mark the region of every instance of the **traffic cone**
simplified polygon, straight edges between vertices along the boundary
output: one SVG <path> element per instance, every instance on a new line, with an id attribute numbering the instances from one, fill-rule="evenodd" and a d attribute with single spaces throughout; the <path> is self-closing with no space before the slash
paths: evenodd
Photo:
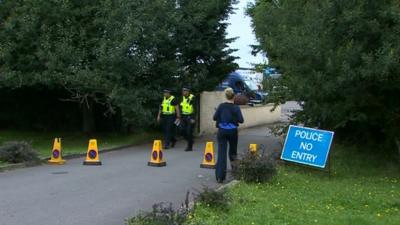
<path id="1" fill-rule="evenodd" d="M 257 153 L 258 149 L 257 148 L 257 144 L 251 144 L 250 143 L 249 148 L 250 153 L 255 154 Z"/>
<path id="2" fill-rule="evenodd" d="M 161 140 L 155 140 L 153 143 L 153 147 L 151 157 L 149 163 L 148 161 L 148 166 L 161 167 L 166 166 L 166 162 L 164 161 L 163 160 L 163 154 Z"/>
<path id="3" fill-rule="evenodd" d="M 98 150 L 97 141 L 96 139 L 90 139 L 89 142 L 88 149 L 85 161 L 84 160 L 83 165 L 102 165 L 101 161 L 99 159 L 99 154 Z"/>
<path id="4" fill-rule="evenodd" d="M 206 145 L 204 153 L 203 161 L 201 165 L 200 166 L 201 168 L 205 168 L 214 169 L 216 164 L 215 163 L 214 150 L 214 146 L 213 142 L 207 142 Z"/>
<path id="5" fill-rule="evenodd" d="M 60 165 L 65 164 L 65 160 L 62 159 L 61 146 L 61 138 L 55 138 L 54 141 L 52 152 L 50 160 L 48 160 L 48 163 L 51 164 L 56 165 Z"/>

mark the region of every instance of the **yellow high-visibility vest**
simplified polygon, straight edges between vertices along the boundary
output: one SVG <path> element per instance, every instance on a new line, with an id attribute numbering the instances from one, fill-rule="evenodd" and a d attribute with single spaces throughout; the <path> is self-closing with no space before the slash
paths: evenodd
<path id="1" fill-rule="evenodd" d="M 170 115 L 175 114 L 175 106 L 171 105 L 172 100 L 173 102 L 174 96 L 171 96 L 167 99 L 165 96 L 163 101 L 162 104 L 162 114 Z"/>
<path id="2" fill-rule="evenodd" d="M 191 102 L 194 96 L 191 93 L 187 99 L 184 95 L 183 98 L 183 100 L 180 105 L 181 105 L 182 109 L 182 114 L 185 115 L 189 115 L 193 113 L 194 111 L 193 105 L 192 102 Z"/>

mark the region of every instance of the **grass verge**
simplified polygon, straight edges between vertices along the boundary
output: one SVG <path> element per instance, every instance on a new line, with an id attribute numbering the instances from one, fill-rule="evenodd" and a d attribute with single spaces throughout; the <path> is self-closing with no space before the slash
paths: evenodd
<path id="1" fill-rule="evenodd" d="M 41 158 L 45 158 L 50 156 L 53 145 L 54 137 L 61 137 L 62 141 L 62 146 L 63 156 L 67 155 L 81 153 L 86 153 L 89 139 L 93 138 L 97 139 L 100 151 L 107 148 L 112 148 L 121 146 L 139 144 L 151 140 L 160 135 L 156 133 L 144 132 L 131 134 L 111 133 L 102 133 L 90 136 L 80 133 L 52 133 L 34 132 L 20 131 L 0 130 L 0 143 L 7 141 L 19 141 L 23 140 L 31 143 L 33 148 L 38 151 Z M 0 162 L 1 166 L 5 162 Z"/>
<path id="2" fill-rule="evenodd" d="M 337 145 L 332 151 L 331 160 L 331 176 L 323 172 L 293 165 L 287 165 L 281 166 L 276 177 L 269 184 L 250 184 L 240 183 L 227 191 L 230 201 L 228 210 L 217 210 L 198 203 L 189 217 L 187 224 L 202 224 L 206 225 L 221 224 L 233 225 L 238 224 L 272 224 L 325 224 L 330 225 L 357 224 L 361 225 L 376 224 L 395 225 L 400 224 L 400 175 L 399 164 L 389 156 L 379 158 L 376 154 L 356 152 L 356 150 Z"/>

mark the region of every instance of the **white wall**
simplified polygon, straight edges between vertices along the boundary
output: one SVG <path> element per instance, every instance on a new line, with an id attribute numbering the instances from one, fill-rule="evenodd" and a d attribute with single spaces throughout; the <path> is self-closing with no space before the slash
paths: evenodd
<path id="1" fill-rule="evenodd" d="M 215 111 L 219 104 L 226 100 L 223 92 L 203 92 L 200 97 L 200 134 L 209 134 L 216 133 L 217 129 L 213 120 L 213 116 Z M 241 106 L 242 113 L 244 118 L 244 123 L 240 125 L 241 129 L 260 125 L 278 122 L 280 120 L 281 112 L 281 108 L 279 105 L 273 112 L 269 111 L 273 108 L 273 104 L 266 104 L 268 105 L 249 107 L 251 106 Z"/>

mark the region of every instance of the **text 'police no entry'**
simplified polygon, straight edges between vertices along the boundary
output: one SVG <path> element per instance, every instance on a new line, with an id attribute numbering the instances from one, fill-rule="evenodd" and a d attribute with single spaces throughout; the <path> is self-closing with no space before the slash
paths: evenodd
<path id="1" fill-rule="evenodd" d="M 324 168 L 326 163 L 327 158 L 331 144 L 333 138 L 334 132 L 310 128 L 291 125 L 289 128 L 284 147 L 281 157 L 281 159 L 285 160 L 317 167 Z"/>

